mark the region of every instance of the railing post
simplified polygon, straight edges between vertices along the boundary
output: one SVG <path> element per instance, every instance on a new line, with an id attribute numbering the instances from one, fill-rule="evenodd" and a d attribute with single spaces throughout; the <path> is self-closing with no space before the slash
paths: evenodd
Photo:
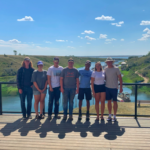
<path id="1" fill-rule="evenodd" d="M 2 115 L 2 90 L 1 86 L 2 86 L 0 82 L 0 115 Z"/>
<path id="2" fill-rule="evenodd" d="M 135 119 L 137 119 L 137 84 L 135 84 Z"/>

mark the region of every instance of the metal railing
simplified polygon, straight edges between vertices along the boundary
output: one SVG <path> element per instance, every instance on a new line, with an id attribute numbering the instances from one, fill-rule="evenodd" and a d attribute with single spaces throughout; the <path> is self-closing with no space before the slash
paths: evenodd
<path id="1" fill-rule="evenodd" d="M 119 114 L 116 115 L 119 116 L 134 116 L 135 120 L 137 117 L 150 117 L 150 115 L 137 115 L 137 101 L 138 89 L 138 85 L 147 86 L 149 85 L 150 87 L 150 83 L 123 83 L 123 85 L 128 86 L 135 86 L 135 111 L 134 115 Z M 2 111 L 2 104 L 3 106 L 2 101 L 2 84 L 16 84 L 16 82 L 0 82 L 0 115 L 2 115 L 4 113 L 22 113 L 20 112 L 14 112 L 8 111 L 10 112 L 6 111 Z M 97 115 L 95 114 L 90 114 L 93 115 Z M 79 113 L 75 113 L 73 114 L 77 114 Z M 105 114 L 103 115 L 107 115 L 109 114 Z"/>

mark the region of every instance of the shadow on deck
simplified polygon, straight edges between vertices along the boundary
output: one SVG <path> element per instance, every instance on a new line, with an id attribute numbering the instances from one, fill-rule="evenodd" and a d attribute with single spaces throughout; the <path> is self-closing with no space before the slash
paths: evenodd
<path id="1" fill-rule="evenodd" d="M 134 143 L 136 138 L 140 143 L 136 143 L 135 149 L 140 148 L 143 144 L 145 149 L 146 149 L 150 146 L 150 142 L 146 143 L 146 144 L 140 142 L 144 139 L 149 139 L 150 135 L 146 133 L 149 132 L 150 134 L 150 119 L 145 118 L 141 118 L 136 120 L 132 118 L 118 118 L 118 122 L 107 122 L 105 117 L 105 121 L 95 121 L 95 116 L 91 117 L 90 121 L 85 121 L 85 118 L 83 117 L 82 121 L 78 121 L 78 117 L 74 115 L 74 119 L 72 122 L 68 120 L 64 122 L 62 119 L 56 120 L 54 117 L 50 122 L 47 118 L 40 120 L 30 119 L 32 120 L 23 120 L 19 118 L 22 116 L 16 115 L 4 115 L 0 117 L 0 146 L 2 143 L 2 148 L 6 148 L 11 149 L 12 147 L 17 148 L 17 145 L 21 145 L 24 149 L 29 147 L 32 141 L 32 148 L 38 149 L 39 142 L 45 142 L 49 145 L 49 148 L 53 148 L 50 144 L 52 139 L 55 140 L 55 145 L 58 141 L 59 145 L 54 148 L 62 149 L 67 149 L 65 148 L 74 149 L 80 149 L 82 146 L 82 149 L 90 146 L 93 145 L 93 149 L 100 148 L 106 148 L 110 149 L 114 147 L 111 145 L 117 141 L 122 145 L 123 144 L 121 148 L 125 148 L 125 147 L 129 148 L 134 147 Z M 120 145 L 116 145 L 115 149 L 118 148 L 120 149 Z M 48 142 L 46 139 L 50 139 L 49 144 Z M 26 145 L 26 139 L 29 145 Z M 70 146 L 75 143 L 77 144 L 72 146 Z M 67 146 L 69 143 L 70 148 Z M 13 143 L 16 142 L 16 145 Z M 128 142 L 130 143 L 125 143 Z"/>

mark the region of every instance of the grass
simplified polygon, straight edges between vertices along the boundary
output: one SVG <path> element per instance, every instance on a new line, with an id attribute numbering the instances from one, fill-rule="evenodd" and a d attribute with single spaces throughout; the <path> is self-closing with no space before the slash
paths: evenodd
<path id="1" fill-rule="evenodd" d="M 136 110 L 134 110 L 135 106 L 135 103 L 129 102 L 118 102 L 118 109 L 117 114 L 128 115 L 134 115 L 134 111 Z M 137 114 L 140 115 L 150 115 L 150 104 L 139 104 L 142 106 L 138 107 L 137 108 Z M 96 114 L 95 107 L 95 105 L 91 105 L 93 106 L 90 106 L 90 113 L 92 113 Z M 108 114 L 108 111 L 107 104 L 105 104 L 105 110 L 104 114 Z M 79 113 L 79 108 L 76 108 L 72 111 L 75 113 Z M 82 107 L 82 113 L 86 113 L 86 107 Z M 100 106 L 101 108 L 101 105 Z"/>
<path id="2" fill-rule="evenodd" d="M 24 60 L 25 56 L 21 56 L 7 55 L 7 57 L 3 56 L 5 55 L 0 55 L 0 77 L 7 76 L 15 76 L 17 72 L 17 71 L 21 66 L 22 61 Z M 36 70 L 37 66 L 36 63 L 40 60 L 42 60 L 44 64 L 44 69 L 47 70 L 52 64 L 53 66 L 53 60 L 54 56 L 29 56 L 33 63 L 33 66 Z M 74 67 L 78 68 L 84 66 L 86 60 L 91 60 L 93 62 L 99 61 L 103 61 L 106 59 L 101 58 L 97 58 L 81 57 L 74 57 L 73 55 L 74 63 L 75 61 L 74 66 Z M 65 67 L 66 67 L 68 63 L 68 59 L 71 58 L 68 56 L 60 56 L 60 61 L 59 65 Z"/>

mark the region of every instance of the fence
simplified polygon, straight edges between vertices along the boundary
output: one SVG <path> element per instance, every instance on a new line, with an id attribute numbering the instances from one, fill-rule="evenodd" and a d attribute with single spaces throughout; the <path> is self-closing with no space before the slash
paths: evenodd
<path id="1" fill-rule="evenodd" d="M 137 117 L 150 117 L 150 113 L 149 115 L 138 115 L 137 112 L 137 106 L 138 108 L 137 104 L 137 100 L 138 90 L 138 86 L 149 86 L 150 84 L 150 83 L 142 83 L 144 84 L 140 83 L 123 83 L 124 86 L 134 86 L 135 88 L 134 87 L 135 92 L 134 90 L 135 94 L 135 102 L 134 109 L 135 111 L 133 115 L 122 114 L 118 114 L 118 116 L 134 116 L 135 120 Z M 2 115 L 4 113 L 22 113 L 20 112 L 15 112 L 13 111 L 14 112 L 10 111 L 2 111 L 3 104 L 2 103 L 2 84 L 16 84 L 16 82 L 0 82 L 0 115 Z M 95 115 L 97 114 L 93 114 L 91 115 Z M 78 113 L 73 113 L 76 114 Z M 106 115 L 108 114 L 103 114 Z"/>

